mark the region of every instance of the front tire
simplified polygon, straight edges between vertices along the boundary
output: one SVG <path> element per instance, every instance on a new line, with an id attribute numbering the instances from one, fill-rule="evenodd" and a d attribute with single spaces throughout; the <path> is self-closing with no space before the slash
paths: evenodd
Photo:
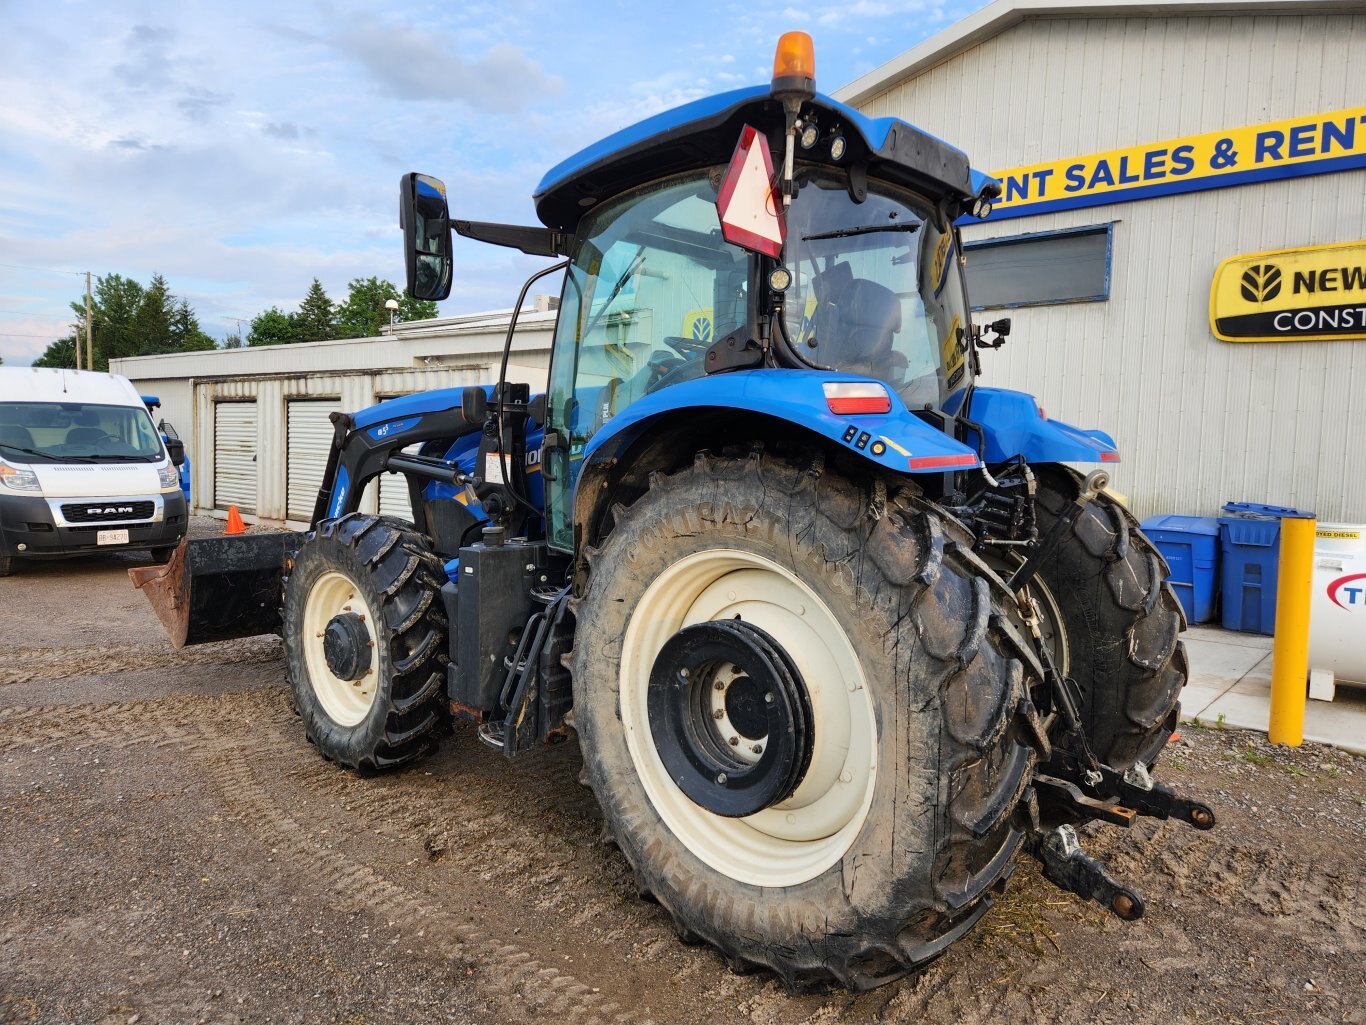
<path id="1" fill-rule="evenodd" d="M 447 657 L 447 626 L 439 591 L 445 571 L 426 538 L 401 520 L 356 513 L 321 523 L 296 554 L 284 583 L 284 645 L 289 680 L 307 735 L 324 756 L 354 770 L 381 770 L 411 763 L 434 749 L 447 716 L 444 700 Z"/>
<path id="2" fill-rule="evenodd" d="M 881 485 L 862 487 L 822 470 L 755 454 L 746 459 L 698 457 L 694 466 L 670 478 L 652 478 L 650 490 L 629 509 L 614 507 L 615 526 L 601 550 L 589 550 L 591 571 L 578 612 L 573 667 L 575 714 L 589 782 L 640 886 L 672 914 L 681 938 L 711 942 L 738 967 L 765 965 L 796 987 L 835 980 L 857 991 L 888 981 L 936 958 L 990 907 L 989 888 L 1006 874 L 1022 835 L 1015 812 L 1026 797 L 1035 755 L 1026 741 L 1033 709 L 1025 698 L 1038 666 L 1004 614 L 1011 597 L 971 554 L 969 538 L 908 491 L 889 499 Z M 713 635 L 728 633 L 735 619 L 763 644 L 775 641 L 806 692 L 813 732 L 808 764 L 791 794 L 750 815 L 717 814 L 687 795 L 666 765 L 674 739 L 658 710 L 658 669 L 700 624 L 721 623 Z M 681 733 L 693 735 L 716 724 L 720 758 L 729 744 L 748 773 L 764 742 L 728 703 L 737 670 L 726 663 L 702 687 L 701 715 Z M 713 708 L 704 701 L 712 686 L 726 693 Z"/>

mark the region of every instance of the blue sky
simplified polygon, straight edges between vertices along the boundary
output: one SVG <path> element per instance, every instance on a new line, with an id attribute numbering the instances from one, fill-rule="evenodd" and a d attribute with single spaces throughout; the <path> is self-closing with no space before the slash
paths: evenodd
<path id="1" fill-rule="evenodd" d="M 403 281 L 396 183 L 408 169 L 433 173 L 448 183 L 453 211 L 472 219 L 535 223 L 530 194 L 545 170 L 581 147 L 640 118 L 708 93 L 768 81 L 774 44 L 782 31 L 800 27 L 816 38 L 818 88 L 831 92 L 983 5 L 983 0 L 939 3 L 913 0 L 633 3 L 448 2 L 388 4 L 224 2 L 121 3 L 0 0 L 0 354 L 7 365 L 24 365 L 70 328 L 67 304 L 84 289 L 83 272 L 120 273 L 145 282 L 158 271 L 195 307 L 205 330 L 219 339 L 271 304 L 293 310 L 316 275 L 335 301 L 353 277 L 375 275 Z M 451 314 L 509 306 L 520 283 L 542 261 L 457 239 L 456 285 L 441 312 Z"/>

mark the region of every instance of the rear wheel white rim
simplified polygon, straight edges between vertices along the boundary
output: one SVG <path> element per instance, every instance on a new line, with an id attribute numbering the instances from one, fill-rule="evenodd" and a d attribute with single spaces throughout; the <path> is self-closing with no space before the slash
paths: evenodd
<path id="1" fill-rule="evenodd" d="M 303 652 L 311 686 L 326 714 L 339 725 L 346 727 L 355 726 L 365 719 L 373 706 L 378 689 L 379 671 L 379 650 L 376 641 L 373 612 L 352 580 L 337 571 L 327 571 L 314 582 L 306 597 L 303 618 Z M 324 636 L 328 625 L 335 616 L 344 613 L 360 615 L 371 646 L 369 668 L 365 675 L 354 681 L 343 680 L 330 670 L 324 652 Z"/>
<path id="2" fill-rule="evenodd" d="M 624 632 L 619 690 L 621 718 L 631 759 L 647 796 L 669 829 L 700 860 L 730 878 L 760 886 L 790 886 L 816 877 L 843 858 L 861 829 L 872 801 L 877 768 L 876 720 L 862 665 L 850 639 L 827 605 L 798 576 L 766 557 L 738 550 L 722 549 L 691 554 L 667 568 L 644 590 Z M 703 621 L 738 618 L 765 630 L 787 652 L 804 683 L 810 701 L 814 733 L 810 767 L 790 798 L 747 818 L 717 816 L 694 803 L 674 784 L 656 749 L 648 720 L 647 691 L 654 661 L 663 644 L 680 629 Z"/>

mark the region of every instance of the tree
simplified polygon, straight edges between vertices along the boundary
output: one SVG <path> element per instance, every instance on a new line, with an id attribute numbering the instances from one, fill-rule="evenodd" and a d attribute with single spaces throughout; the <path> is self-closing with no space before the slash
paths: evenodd
<path id="1" fill-rule="evenodd" d="M 336 322 L 336 336 L 344 338 L 371 337 L 379 334 L 381 326 L 390 322 L 389 312 L 384 303 L 391 298 L 399 302 L 398 318 L 404 322 L 433 318 L 437 313 L 437 303 L 430 301 L 413 299 L 400 293 L 392 282 L 372 276 L 367 279 L 356 278 L 350 282 L 348 299 L 337 307 Z"/>
<path id="2" fill-rule="evenodd" d="M 162 274 L 155 274 L 147 287 L 116 273 L 96 278 L 92 298 L 94 370 L 107 370 L 111 359 L 124 357 L 215 348 L 214 340 L 201 330 L 193 310 L 187 300 L 175 298 Z M 71 334 L 55 342 L 34 362 L 35 366 L 74 368 L 77 344 L 84 350 L 86 334 L 85 300 L 83 296 L 70 304 L 74 317 Z"/>
<path id="3" fill-rule="evenodd" d="M 326 340 L 335 337 L 335 319 L 336 313 L 333 303 L 327 295 L 318 279 L 314 278 L 307 294 L 293 319 L 295 327 L 296 341 Z"/>
<path id="4" fill-rule="evenodd" d="M 195 351 L 216 349 L 217 345 L 213 338 L 203 332 L 194 313 L 187 300 L 182 299 L 175 305 L 170 318 L 170 337 L 173 347 L 170 351 Z"/>
<path id="5" fill-rule="evenodd" d="M 273 306 L 253 318 L 247 340 L 248 346 L 260 346 L 286 344 L 297 340 L 293 318 L 277 307 Z"/>

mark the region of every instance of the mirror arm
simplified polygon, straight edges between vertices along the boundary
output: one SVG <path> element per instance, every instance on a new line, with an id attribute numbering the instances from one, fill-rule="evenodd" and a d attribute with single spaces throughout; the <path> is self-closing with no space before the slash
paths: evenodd
<path id="1" fill-rule="evenodd" d="M 568 255 L 574 236 L 547 228 L 512 225 L 457 219 L 451 219 L 450 224 L 459 235 L 497 245 L 515 248 L 529 255 L 551 257 Z"/>

